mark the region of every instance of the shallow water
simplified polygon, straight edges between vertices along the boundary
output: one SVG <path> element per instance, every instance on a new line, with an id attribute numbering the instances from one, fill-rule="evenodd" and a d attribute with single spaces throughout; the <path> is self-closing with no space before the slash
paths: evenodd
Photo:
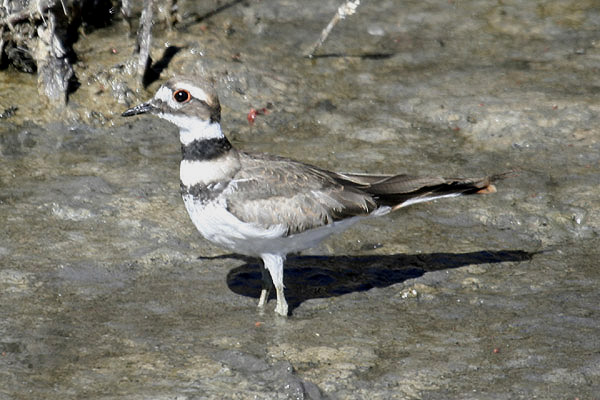
<path id="1" fill-rule="evenodd" d="M 600 13 L 594 2 L 377 2 L 361 4 L 357 14 L 338 24 L 315 60 L 300 57 L 334 13 L 338 2 L 253 2 L 235 4 L 198 22 L 191 16 L 173 33 L 161 33 L 157 22 L 152 58 L 159 59 L 169 45 L 181 47 L 160 77 L 190 72 L 215 76 L 223 107 L 223 127 L 236 146 L 246 150 L 272 152 L 340 171 L 391 172 L 469 176 L 518 170 L 515 176 L 498 183 L 498 194 L 417 205 L 387 217 L 366 222 L 298 256 L 290 256 L 285 280 L 293 314 L 287 321 L 272 314 L 273 301 L 263 315 L 255 309 L 260 281 L 256 261 L 229 255 L 200 238 L 189 221 L 178 193 L 179 146 L 175 127 L 150 117 L 122 120 L 117 116 L 131 104 L 149 98 L 160 82 L 137 90 L 125 66 L 134 44 L 119 24 L 81 38 L 76 46 L 81 59 L 76 71 L 82 84 L 66 110 L 50 110 L 37 101 L 35 78 L 4 71 L 0 76 L 0 107 L 18 106 L 16 115 L 0 124 L 0 283 L 1 287 L 0 398 L 146 398 L 215 399 L 228 398 L 437 399 L 594 398 L 600 391 L 597 243 L 600 230 L 598 76 Z M 247 124 L 248 110 L 270 106 L 268 113 Z M 210 11 L 213 4 L 202 4 L 196 11 L 200 17 Z"/>

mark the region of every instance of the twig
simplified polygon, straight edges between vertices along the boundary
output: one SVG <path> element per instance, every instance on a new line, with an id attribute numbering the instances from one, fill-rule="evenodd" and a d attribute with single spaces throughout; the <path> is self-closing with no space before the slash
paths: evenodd
<path id="1" fill-rule="evenodd" d="M 4 26 L 1 26 L 0 24 L 0 57 L 3 53 L 3 49 L 5 44 L 4 39 Z"/>
<path id="2" fill-rule="evenodd" d="M 27 20 L 33 20 L 36 13 L 37 13 L 44 24 L 47 24 L 43 14 L 54 7 L 56 3 L 56 0 L 36 0 L 36 1 L 29 3 L 27 7 L 16 12 L 11 12 L 0 20 L 0 26 L 8 26 L 12 31 L 12 26 L 13 24 Z M 64 15 L 68 15 L 67 7 L 64 1 L 60 0 Z"/>
<path id="3" fill-rule="evenodd" d="M 15 23 L 30 19 L 33 17 L 33 13 L 39 10 L 32 10 L 30 6 L 29 8 L 22 10 L 15 13 L 12 13 L 1 19 L 0 20 L 0 25 L 2 26 L 6 25 L 10 27 Z M 45 8 L 41 9 L 43 13 L 48 10 L 54 4 L 51 4 Z"/>
<path id="4" fill-rule="evenodd" d="M 137 72 L 139 82 L 143 84 L 145 75 L 147 70 L 150 66 L 151 61 L 150 58 L 150 49 L 152 37 L 151 30 L 153 19 L 153 12 L 154 0 L 144 0 L 144 4 L 140 20 L 140 25 L 138 29 L 137 44 L 138 59 Z"/>
<path id="5" fill-rule="evenodd" d="M 313 58 L 315 52 L 320 48 L 327 38 L 332 30 L 338 22 L 346 17 L 351 15 L 355 13 L 357 8 L 360 4 L 360 0 L 348 0 L 339 7 L 336 13 L 329 23 L 322 32 L 319 38 L 309 49 L 306 53 L 306 57 Z"/>

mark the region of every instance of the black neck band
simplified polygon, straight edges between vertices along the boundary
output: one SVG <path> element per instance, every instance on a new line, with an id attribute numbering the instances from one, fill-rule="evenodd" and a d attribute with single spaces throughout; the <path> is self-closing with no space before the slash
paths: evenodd
<path id="1" fill-rule="evenodd" d="M 183 160 L 199 160 L 199 161 L 215 159 L 228 152 L 232 147 L 229 141 L 224 137 L 218 138 L 199 140 L 195 140 L 189 144 L 181 146 Z"/>

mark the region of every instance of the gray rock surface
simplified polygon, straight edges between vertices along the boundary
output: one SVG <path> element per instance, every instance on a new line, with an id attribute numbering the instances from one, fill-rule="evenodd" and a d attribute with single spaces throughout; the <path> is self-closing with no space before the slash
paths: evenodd
<path id="1" fill-rule="evenodd" d="M 122 24 L 90 33 L 74 45 L 81 58 L 75 70 L 82 84 L 61 115 L 43 105 L 36 95 L 36 78 L 4 70 L 0 75 L 0 111 L 18 106 L 13 116 L 0 121 L 0 399 L 252 399 L 595 399 L 600 391 L 599 235 L 600 230 L 599 115 L 600 11 L 594 1 L 527 1 L 481 2 L 397 1 L 364 2 L 357 13 L 337 25 L 314 60 L 301 57 L 339 6 L 339 1 L 237 2 L 212 14 L 217 2 L 182 3 L 184 19 L 169 33 L 156 23 L 152 58 L 159 61 L 167 46 L 181 47 L 160 77 L 184 73 L 213 75 L 221 96 L 224 129 L 240 149 L 276 153 L 340 171 L 397 172 L 471 176 L 517 169 L 518 175 L 499 183 L 496 195 L 426 203 L 358 226 L 316 248 L 289 259 L 285 280 L 294 315 L 284 321 L 269 310 L 262 315 L 255 309 L 261 277 L 254 260 L 231 256 L 200 238 L 186 215 L 178 190 L 179 145 L 175 128 L 154 118 L 121 119 L 117 116 L 131 104 L 149 98 L 160 82 L 138 90 L 126 64 L 135 43 Z M 269 108 L 250 125 L 245 118 L 250 108 Z"/>

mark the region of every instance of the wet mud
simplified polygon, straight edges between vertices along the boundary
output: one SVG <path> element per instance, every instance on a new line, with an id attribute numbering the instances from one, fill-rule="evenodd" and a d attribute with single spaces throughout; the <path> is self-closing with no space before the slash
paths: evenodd
<path id="1" fill-rule="evenodd" d="M 596 399 L 600 390 L 599 238 L 600 226 L 599 10 L 594 2 L 482 2 L 396 1 L 364 2 L 353 15 L 339 23 L 312 60 L 302 56 L 337 10 L 338 2 L 250 2 L 183 4 L 187 16 L 169 31 L 157 21 L 150 51 L 160 78 L 145 88 L 139 86 L 130 68 L 134 40 L 120 23 L 83 35 L 74 46 L 80 59 L 73 69 L 81 84 L 64 108 L 54 108 L 39 100 L 35 77 L 10 70 L 0 72 L 0 358 L 0 399 L 149 399 L 531 399 Z M 293 314 L 286 319 L 275 316 L 272 300 L 263 314 L 256 309 L 261 279 L 257 261 L 229 253 L 203 240 L 190 222 L 178 192 L 180 148 L 175 127 L 147 116 L 124 120 L 118 116 L 128 107 L 149 97 L 163 80 L 174 74 L 213 76 L 223 107 L 223 128 L 236 147 L 246 150 L 270 152 L 339 171 L 475 176 L 515 170 L 514 176 L 498 183 L 498 193 L 417 205 L 359 225 L 313 249 L 289 257 L 284 279 Z M 249 124 L 249 111 L 267 109 Z"/>

